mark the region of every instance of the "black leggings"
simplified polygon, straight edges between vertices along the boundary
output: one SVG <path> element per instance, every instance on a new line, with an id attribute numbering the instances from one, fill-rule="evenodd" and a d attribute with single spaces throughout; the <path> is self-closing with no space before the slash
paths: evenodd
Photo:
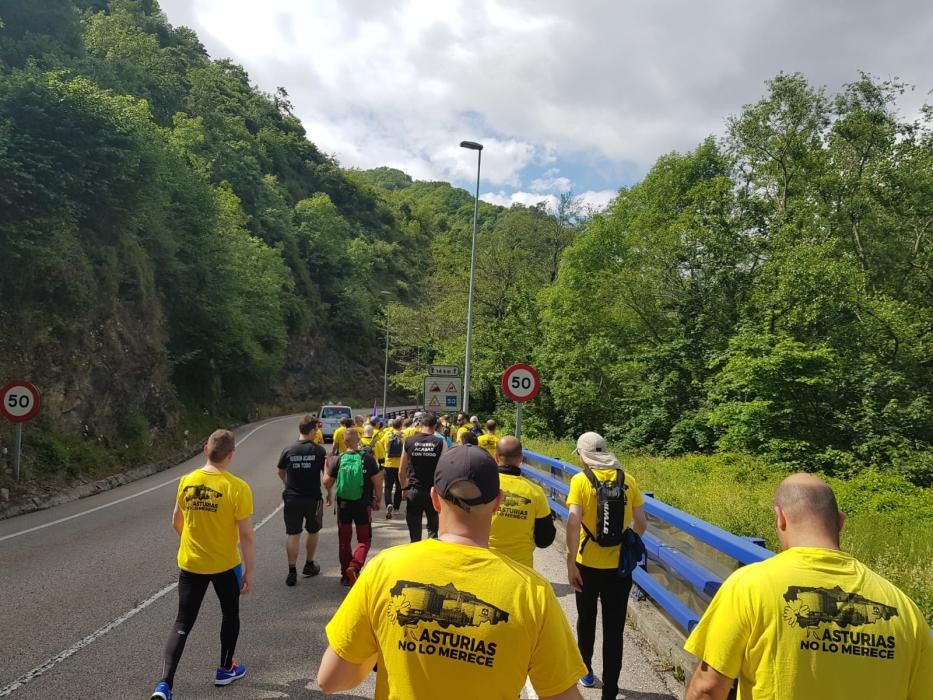
<path id="1" fill-rule="evenodd" d="M 632 576 L 619 577 L 616 569 L 597 569 L 577 564 L 583 583 L 583 590 L 575 594 L 578 617 L 577 622 L 577 634 L 579 651 L 589 671 L 593 671 L 592 660 L 594 650 L 597 610 L 597 602 L 602 604 L 603 647 L 602 651 L 603 669 L 603 683 L 602 698 L 616 698 L 622 663 L 624 630 L 627 613 L 628 597 L 632 587 Z"/>
<path id="2" fill-rule="evenodd" d="M 384 469 L 384 502 L 387 508 L 391 504 L 396 511 L 400 509 L 402 498 L 401 486 L 399 479 L 399 469 L 388 467 Z"/>
<path id="3" fill-rule="evenodd" d="M 410 535 L 411 542 L 419 542 L 422 538 L 422 514 L 426 517 L 429 538 L 435 538 L 438 533 L 438 515 L 433 506 L 429 492 L 414 489 L 410 489 L 407 492 L 406 520 Z"/>
<path id="4" fill-rule="evenodd" d="M 180 570 L 178 583 L 179 603 L 177 615 L 173 630 L 166 644 L 163 671 L 163 680 L 171 686 L 188 637 L 196 621 L 208 585 L 212 583 L 220 603 L 222 614 L 220 667 L 231 668 L 240 625 L 239 616 L 240 586 L 235 568 L 218 574 L 198 574 Z"/>

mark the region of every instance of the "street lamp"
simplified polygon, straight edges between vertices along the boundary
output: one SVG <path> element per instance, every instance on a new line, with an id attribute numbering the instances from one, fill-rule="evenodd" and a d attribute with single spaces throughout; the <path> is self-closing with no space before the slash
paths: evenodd
<path id="1" fill-rule="evenodd" d="M 386 412 L 387 400 L 387 382 L 388 374 L 389 352 L 389 323 L 388 304 L 385 309 L 385 322 L 386 326 L 385 345 L 385 357 L 384 380 L 382 415 L 384 416 Z M 380 291 L 380 295 L 385 296 L 391 296 L 391 292 L 384 290 Z"/>
<path id="2" fill-rule="evenodd" d="M 473 229 L 471 249 L 471 256 L 469 286 L 465 366 L 462 411 L 467 414 L 469 413 L 470 377 L 471 363 L 472 310 L 475 272 L 476 244 L 477 232 L 481 158 L 483 147 L 480 143 L 469 141 L 462 141 L 459 147 L 477 151 L 477 180 L 474 206 Z"/>

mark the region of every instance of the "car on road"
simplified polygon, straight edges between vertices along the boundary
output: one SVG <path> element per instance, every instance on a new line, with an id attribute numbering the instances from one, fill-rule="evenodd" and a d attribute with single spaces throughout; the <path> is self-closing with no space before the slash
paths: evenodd
<path id="1" fill-rule="evenodd" d="M 323 423 L 322 432 L 325 442 L 332 441 L 334 432 L 339 427 L 341 419 L 353 417 L 351 407 L 343 405 L 329 404 L 325 404 L 321 408 L 318 414 L 319 420 Z"/>

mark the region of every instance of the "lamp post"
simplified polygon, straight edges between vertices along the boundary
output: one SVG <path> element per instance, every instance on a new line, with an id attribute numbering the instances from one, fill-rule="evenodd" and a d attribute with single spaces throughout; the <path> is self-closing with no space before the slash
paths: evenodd
<path id="1" fill-rule="evenodd" d="M 471 248 L 471 255 L 469 285 L 468 308 L 463 395 L 462 409 L 463 413 L 469 414 L 469 404 L 471 369 L 472 306 L 473 302 L 478 215 L 479 190 L 480 182 L 481 157 L 483 145 L 476 142 L 462 141 L 460 147 L 477 151 L 477 175 L 476 192 L 474 206 L 473 229 Z"/>
<path id="2" fill-rule="evenodd" d="M 389 322 L 388 303 L 385 309 L 385 322 L 386 326 L 385 345 L 385 356 L 384 379 L 382 415 L 384 416 L 386 412 L 387 400 L 387 382 L 388 374 L 389 352 Z M 391 292 L 385 290 L 381 290 L 380 295 L 385 296 L 391 296 Z"/>

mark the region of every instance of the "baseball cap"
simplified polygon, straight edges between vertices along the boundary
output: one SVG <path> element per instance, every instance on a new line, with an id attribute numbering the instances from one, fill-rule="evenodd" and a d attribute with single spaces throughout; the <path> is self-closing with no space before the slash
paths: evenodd
<path id="1" fill-rule="evenodd" d="M 497 464 L 485 450 L 471 445 L 462 445 L 446 450 L 441 457 L 435 470 L 434 486 L 440 497 L 453 503 L 467 511 L 473 506 L 490 503 L 496 499 L 500 490 L 499 473 Z M 459 497 L 449 493 L 453 486 L 464 482 L 473 483 L 479 494 L 472 498 Z"/>
<path id="2" fill-rule="evenodd" d="M 614 455 L 608 451 L 605 439 L 599 434 L 595 432 L 586 432 L 579 436 L 576 446 L 572 453 L 579 454 L 584 463 L 597 468 L 604 467 L 613 467 L 618 465 L 618 461 Z"/>

